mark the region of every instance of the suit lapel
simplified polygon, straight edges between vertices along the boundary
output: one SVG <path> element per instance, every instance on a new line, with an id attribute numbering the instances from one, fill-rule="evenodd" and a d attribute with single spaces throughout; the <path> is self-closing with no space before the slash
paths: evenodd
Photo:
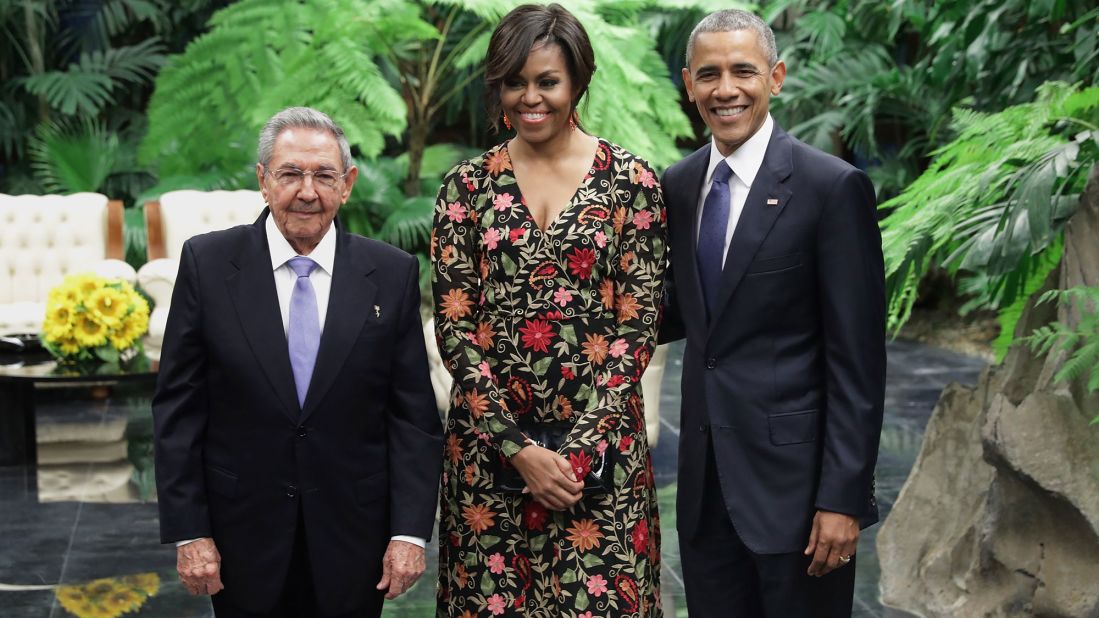
<path id="1" fill-rule="evenodd" d="M 232 263 L 238 268 L 237 272 L 226 278 L 226 284 L 243 331 L 257 361 L 266 375 L 273 390 L 283 404 L 284 412 L 293 422 L 298 420 L 299 410 L 287 345 L 265 234 L 265 219 L 269 212 L 266 208 L 255 224 L 251 242 L 233 258 Z"/>
<path id="2" fill-rule="evenodd" d="M 352 254 L 349 234 L 338 228 L 337 242 L 330 297 L 316 362 L 302 413 L 302 421 L 312 414 L 334 382 L 358 338 L 377 293 L 377 287 L 369 278 L 375 268 L 363 251 Z"/>
<path id="3" fill-rule="evenodd" d="M 762 164 L 749 193 L 730 243 L 718 290 L 717 313 L 710 322 L 710 333 L 719 322 L 720 314 L 730 300 L 761 245 L 792 195 L 791 190 L 784 183 L 792 171 L 791 146 L 788 136 L 776 125 Z"/>
<path id="4" fill-rule="evenodd" d="M 680 283 L 679 293 L 684 297 L 681 306 L 695 309 L 696 314 L 688 323 L 704 324 L 706 320 L 705 302 L 702 292 L 696 257 L 699 198 L 708 166 L 710 147 L 707 145 L 689 156 L 685 163 L 683 177 L 683 223 L 686 227 L 686 233 L 681 232 L 679 236 L 686 239 L 679 247 L 684 254 L 682 260 L 690 266 L 682 270 L 687 274 L 686 280 Z"/>

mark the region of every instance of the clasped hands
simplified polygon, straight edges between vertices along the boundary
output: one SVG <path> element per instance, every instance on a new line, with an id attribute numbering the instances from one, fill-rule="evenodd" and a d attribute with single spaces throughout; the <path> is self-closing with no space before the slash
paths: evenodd
<path id="1" fill-rule="evenodd" d="M 526 485 L 525 493 L 529 493 L 547 509 L 558 511 L 567 510 L 581 500 L 584 484 L 576 479 L 576 475 L 568 461 L 558 453 L 535 444 L 531 444 L 524 447 L 516 454 L 511 457 L 511 463 L 518 470 Z"/>
<path id="2" fill-rule="evenodd" d="M 202 538 L 177 547 L 177 570 L 184 586 L 191 595 L 213 595 L 225 589 L 220 577 L 221 557 L 212 538 Z M 382 564 L 383 570 L 382 577 L 375 588 L 379 590 L 386 590 L 385 598 L 391 600 L 406 592 L 424 572 L 426 565 L 424 548 L 411 543 L 398 540 L 391 540 L 384 555 Z"/>

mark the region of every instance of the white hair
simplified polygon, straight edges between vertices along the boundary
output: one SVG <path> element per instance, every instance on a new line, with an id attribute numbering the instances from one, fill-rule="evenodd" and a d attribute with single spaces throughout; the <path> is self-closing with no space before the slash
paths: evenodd
<path id="1" fill-rule="evenodd" d="M 290 107 L 277 113 L 266 122 L 260 133 L 257 149 L 258 162 L 267 168 L 272 157 L 276 140 L 284 130 L 294 128 L 306 128 L 328 132 L 336 138 L 340 152 L 342 164 L 345 172 L 354 165 L 351 155 L 349 144 L 341 127 L 334 122 L 328 115 L 316 109 L 305 107 Z"/>

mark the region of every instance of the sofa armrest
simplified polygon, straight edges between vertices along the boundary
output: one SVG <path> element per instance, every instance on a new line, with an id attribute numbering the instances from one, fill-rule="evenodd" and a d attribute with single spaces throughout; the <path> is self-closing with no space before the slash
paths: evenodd
<path id="1" fill-rule="evenodd" d="M 178 260 L 167 258 L 162 258 L 149 261 L 137 272 L 137 283 L 153 300 L 157 307 L 168 309 L 178 270 Z"/>
<path id="2" fill-rule="evenodd" d="M 116 259 L 104 259 L 96 264 L 93 268 L 94 273 L 100 276 L 112 279 L 121 279 L 132 284 L 137 280 L 137 274 L 133 267 L 124 261 Z"/>

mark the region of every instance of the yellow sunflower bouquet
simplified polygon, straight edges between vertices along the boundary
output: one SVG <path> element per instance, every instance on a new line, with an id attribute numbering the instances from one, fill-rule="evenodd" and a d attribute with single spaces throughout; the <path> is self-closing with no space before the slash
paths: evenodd
<path id="1" fill-rule="evenodd" d="M 49 293 L 42 336 L 43 345 L 56 357 L 63 362 L 99 361 L 109 363 L 126 362 L 143 350 L 141 338 L 148 330 L 149 314 L 149 303 L 127 282 L 117 279 L 109 279 L 93 274 L 69 275 Z"/>

